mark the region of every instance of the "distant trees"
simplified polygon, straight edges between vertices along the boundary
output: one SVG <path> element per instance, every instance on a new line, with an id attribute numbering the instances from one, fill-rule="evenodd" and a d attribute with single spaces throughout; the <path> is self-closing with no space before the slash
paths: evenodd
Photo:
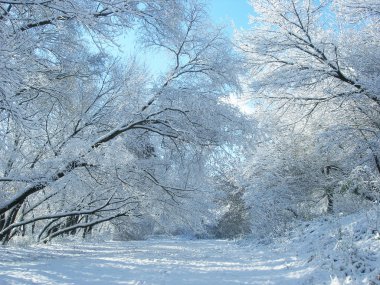
<path id="1" fill-rule="evenodd" d="M 240 186 L 235 185 L 230 181 L 225 181 L 221 183 L 219 191 L 220 191 L 224 194 L 218 203 L 220 207 L 221 214 L 212 232 L 216 238 L 229 238 L 229 239 L 242 237 L 246 235 L 251 233 L 251 218 L 250 209 L 247 205 L 245 197 L 246 192 L 244 188 Z"/>
<path id="2" fill-rule="evenodd" d="M 195 1 L 65 1 L 0 1 L 0 239 L 4 244 L 16 236 L 27 235 L 43 242 L 64 234 L 85 236 L 93 231 L 95 225 L 121 217 L 151 215 L 155 217 L 181 205 L 186 198 L 197 197 L 193 194 L 201 183 L 193 165 L 202 161 L 196 158 L 201 151 L 205 154 L 216 146 L 234 138 L 245 119 L 220 99 L 238 87 L 238 65 L 229 43 L 221 31 L 208 23 L 203 7 Z M 136 29 L 143 46 L 164 50 L 172 61 L 168 72 L 153 82 L 148 74 L 134 59 L 123 65 L 107 53 L 106 45 L 111 44 L 124 29 Z"/>
<path id="3" fill-rule="evenodd" d="M 259 145 L 250 165 L 253 210 L 262 209 L 262 214 L 276 208 L 273 219 L 277 225 L 299 215 L 309 215 L 318 210 L 324 209 L 329 212 L 334 211 L 334 195 L 347 191 L 346 185 L 352 174 L 364 167 L 373 174 L 367 183 L 377 185 L 380 172 L 379 163 L 380 78 L 379 5 L 373 1 L 312 1 L 284 0 L 278 1 L 262 0 L 250 2 L 256 13 L 251 19 L 251 29 L 237 34 L 238 47 L 246 54 L 246 66 L 250 72 L 246 80 L 247 90 L 255 100 L 256 108 L 255 116 L 261 123 L 267 135 Z M 373 186 L 360 193 L 351 188 L 351 193 L 358 194 L 367 201 L 379 201 L 379 186 Z M 273 204 L 269 203 L 271 195 L 266 192 L 272 190 Z M 269 225 L 267 220 L 262 226 Z"/>

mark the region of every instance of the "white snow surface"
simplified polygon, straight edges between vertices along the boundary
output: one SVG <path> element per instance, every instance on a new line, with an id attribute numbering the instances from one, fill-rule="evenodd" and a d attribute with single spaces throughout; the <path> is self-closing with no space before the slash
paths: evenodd
<path id="1" fill-rule="evenodd" d="M 47 245 L 11 246 L 0 247 L 0 284 L 162 284 L 331 284 L 380 284 L 380 235 L 370 227 L 371 219 L 366 214 L 343 217 L 332 217 L 298 225 L 295 229 L 286 236 L 271 243 L 260 243 L 251 239 L 236 241 L 210 240 L 166 239 L 157 238 L 144 241 L 89 243 L 55 243 Z"/>

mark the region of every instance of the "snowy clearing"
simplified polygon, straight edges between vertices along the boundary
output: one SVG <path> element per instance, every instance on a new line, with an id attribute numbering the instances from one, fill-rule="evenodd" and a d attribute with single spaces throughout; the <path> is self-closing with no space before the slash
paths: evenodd
<path id="1" fill-rule="evenodd" d="M 276 240 L 269 244 L 261 244 L 250 239 L 238 241 L 171 239 L 152 239 L 145 241 L 90 243 L 55 243 L 48 245 L 14 246 L 0 247 L 0 285 L 21 284 L 172 284 L 291 284 L 364 284 L 375 285 L 380 284 L 380 235 L 369 230 L 372 223 L 370 213 L 363 213 L 340 217 L 332 217 L 301 223 L 280 240 Z"/>
<path id="2" fill-rule="evenodd" d="M 287 284 L 294 284 L 300 277 L 304 277 L 314 270 L 305 266 L 305 262 L 292 255 L 280 254 L 261 249 L 244 247 L 232 242 L 207 240 L 201 241 L 175 240 L 151 240 L 139 242 L 111 242 L 104 244 L 83 244 L 76 246 L 37 246 L 20 250 L 15 248 L 3 248 L 0 266 L 0 284 L 126 284 Z"/>

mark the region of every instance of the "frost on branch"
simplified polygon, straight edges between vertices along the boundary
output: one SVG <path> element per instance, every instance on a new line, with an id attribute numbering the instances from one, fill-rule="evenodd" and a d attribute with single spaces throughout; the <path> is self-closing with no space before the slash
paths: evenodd
<path id="1" fill-rule="evenodd" d="M 205 158 L 216 147 L 229 141 L 236 141 L 236 135 L 244 126 L 245 119 L 233 108 L 221 102 L 221 98 L 238 89 L 237 80 L 239 72 L 236 58 L 228 41 L 221 30 L 209 24 L 203 7 L 195 1 L 145 1 L 143 5 L 137 1 L 58 1 L 32 2 L 0 1 L 0 40 L 2 48 L 0 54 L 1 75 L 0 100 L 0 193 L 1 197 L 0 216 L 0 240 L 5 243 L 17 236 L 30 237 L 35 240 L 48 241 L 58 236 L 86 236 L 109 226 L 111 220 L 117 219 L 127 223 L 139 217 L 146 217 L 158 225 L 162 219 L 173 219 L 172 231 L 176 224 L 187 221 L 190 228 L 198 228 L 202 216 L 207 216 L 207 211 L 198 211 L 199 215 L 190 214 L 191 204 L 196 201 L 213 202 L 205 195 L 197 194 L 208 184 L 200 172 Z M 171 60 L 168 71 L 153 79 L 134 57 L 122 63 L 107 52 L 107 45 L 116 44 L 115 40 L 125 29 L 137 31 L 141 36 L 141 45 L 167 52 Z"/>

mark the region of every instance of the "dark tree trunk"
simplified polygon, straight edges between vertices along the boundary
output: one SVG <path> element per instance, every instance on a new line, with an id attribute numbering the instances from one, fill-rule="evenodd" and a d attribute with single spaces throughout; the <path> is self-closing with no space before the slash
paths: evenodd
<path id="1" fill-rule="evenodd" d="M 4 229 L 15 222 L 18 213 L 23 203 L 23 201 L 21 201 L 12 208 L 7 212 L 0 215 L 0 232 L 3 228 Z M 4 232 L 5 233 L 0 234 L 0 240 L 2 244 L 6 244 L 11 238 L 14 235 L 11 235 L 12 231 L 12 229 L 9 230 Z"/>

